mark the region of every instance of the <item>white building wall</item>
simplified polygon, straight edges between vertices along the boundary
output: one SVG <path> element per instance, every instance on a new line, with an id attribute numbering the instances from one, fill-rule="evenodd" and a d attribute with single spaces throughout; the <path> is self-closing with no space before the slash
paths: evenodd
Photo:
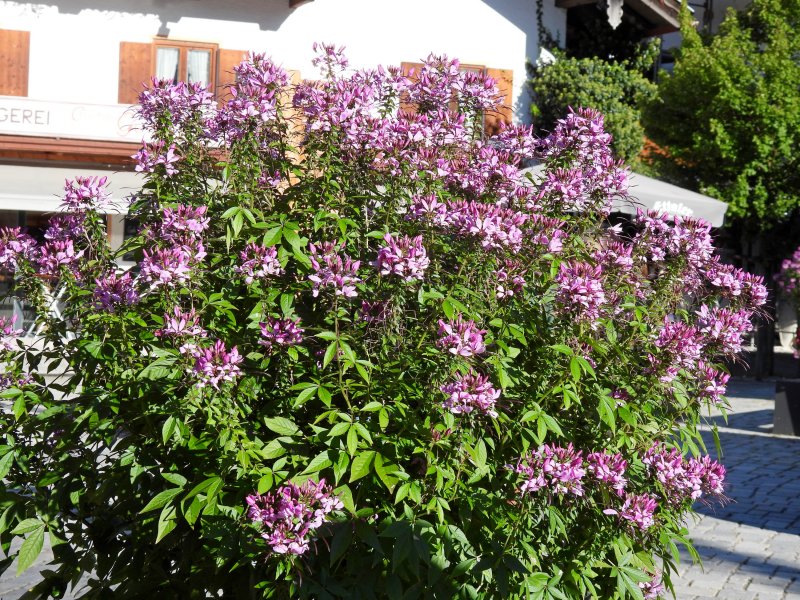
<path id="1" fill-rule="evenodd" d="M 168 2 L 161 0 L 61 0 L 50 5 L 0 1 L 0 28 L 31 31 L 29 98 L 54 101 L 99 104 L 116 104 L 118 95 L 119 42 L 151 42 L 158 34 L 176 40 L 218 43 L 220 48 L 266 52 L 287 68 L 298 69 L 303 77 L 316 78 L 316 70 L 310 65 L 313 41 L 324 41 L 344 45 L 353 68 L 418 61 L 432 51 L 459 58 L 463 63 L 513 70 L 515 116 L 518 121 L 529 122 L 528 100 L 524 90 L 527 58 L 537 59 L 538 49 L 535 3 L 521 0 L 406 0 L 402 3 L 385 0 L 316 0 L 291 10 L 287 0 L 176 0 Z M 553 0 L 545 0 L 544 25 L 563 41 L 565 36 L 566 11 L 554 7 Z"/>

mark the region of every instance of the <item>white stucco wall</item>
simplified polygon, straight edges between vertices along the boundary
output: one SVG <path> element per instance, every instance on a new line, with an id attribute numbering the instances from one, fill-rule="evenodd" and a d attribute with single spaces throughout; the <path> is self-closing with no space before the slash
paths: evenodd
<path id="1" fill-rule="evenodd" d="M 222 48 L 265 51 L 288 68 L 298 69 L 303 76 L 314 77 L 311 45 L 315 40 L 345 45 L 353 68 L 420 60 L 431 51 L 459 58 L 463 62 L 513 70 L 516 120 L 528 122 L 528 103 L 524 90 L 526 60 L 539 54 L 534 0 L 406 0 L 401 3 L 384 0 L 316 0 L 291 10 L 287 0 L 229 0 L 223 3 L 212 0 L 136 0 L 59 0 L 49 5 L 4 1 L 0 1 L 0 28 L 31 31 L 29 97 L 42 100 L 104 104 L 116 104 L 118 91 L 119 41 L 149 42 L 159 34 L 175 40 L 214 42 Z M 554 7 L 553 0 L 545 0 L 544 13 L 545 26 L 562 40 L 565 36 L 566 11 Z"/>

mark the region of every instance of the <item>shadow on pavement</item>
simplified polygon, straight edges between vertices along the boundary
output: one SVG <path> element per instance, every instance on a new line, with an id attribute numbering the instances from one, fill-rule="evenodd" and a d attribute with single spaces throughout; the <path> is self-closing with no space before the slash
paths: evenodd
<path id="1" fill-rule="evenodd" d="M 800 535 L 800 440 L 753 435 L 748 432 L 719 431 L 719 435 L 723 453 L 721 461 L 726 467 L 726 492 L 730 499 L 729 504 L 696 505 L 697 511 L 702 514 L 778 532 Z M 714 444 L 711 433 L 704 433 L 704 439 L 709 450 L 713 453 Z"/>

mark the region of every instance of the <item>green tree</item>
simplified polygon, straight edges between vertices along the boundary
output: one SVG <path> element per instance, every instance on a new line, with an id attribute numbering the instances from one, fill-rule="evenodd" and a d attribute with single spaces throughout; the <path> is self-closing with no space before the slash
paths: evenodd
<path id="1" fill-rule="evenodd" d="M 574 58 L 560 57 L 555 63 L 530 68 L 531 76 L 529 85 L 534 97 L 532 108 L 535 125 L 540 132 L 549 131 L 570 107 L 584 106 L 598 110 L 604 114 L 606 129 L 613 137 L 612 147 L 617 156 L 628 161 L 635 159 L 641 150 L 644 142 L 644 129 L 640 122 L 642 102 L 652 102 L 656 94 L 656 86 L 643 77 L 637 68 L 627 63 L 612 63 L 600 58 Z"/>
<path id="2" fill-rule="evenodd" d="M 797 170 L 800 153 L 800 64 L 800 0 L 755 0 L 747 10 L 740 12 L 730 10 L 717 35 L 704 39 L 694 30 L 687 10 L 682 15 L 683 45 L 678 54 L 673 75 L 664 78 L 659 86 L 659 98 L 645 110 L 646 128 L 655 141 L 665 146 L 673 160 L 692 172 L 700 190 L 729 203 L 729 216 L 743 220 L 744 228 L 763 230 L 788 219 L 800 204 L 800 177 Z"/>

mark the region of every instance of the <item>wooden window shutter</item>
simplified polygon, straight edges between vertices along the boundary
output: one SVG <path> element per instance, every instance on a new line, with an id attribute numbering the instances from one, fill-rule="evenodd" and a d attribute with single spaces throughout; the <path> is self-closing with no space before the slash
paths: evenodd
<path id="1" fill-rule="evenodd" d="M 0 79 L 0 95 L 17 96 L 28 96 L 29 59 L 30 41 L 30 32 L 26 31 L 4 30 L 0 29 Z"/>
<path id="2" fill-rule="evenodd" d="M 231 98 L 228 88 L 236 82 L 236 76 L 233 69 L 241 63 L 248 55 L 248 51 L 242 50 L 236 50 L 220 49 L 218 52 L 216 85 L 216 96 L 218 100 L 225 101 Z"/>
<path id="3" fill-rule="evenodd" d="M 140 92 L 149 84 L 154 72 L 152 65 L 152 43 L 120 42 L 119 78 L 118 99 L 119 104 L 137 104 Z"/>
<path id="4" fill-rule="evenodd" d="M 401 62 L 401 72 L 404 76 L 408 77 L 414 82 L 418 81 L 418 76 L 423 66 L 423 63 Z M 416 111 L 414 104 L 401 97 L 400 102 L 400 111 L 408 113 L 415 113 Z"/>
<path id="5" fill-rule="evenodd" d="M 495 111 L 486 111 L 484 124 L 485 134 L 489 136 L 497 134 L 500 130 L 500 122 L 510 125 L 512 123 L 513 109 L 513 71 L 509 69 L 494 69 L 488 68 L 487 75 L 495 80 L 500 98 L 499 105 Z"/>

